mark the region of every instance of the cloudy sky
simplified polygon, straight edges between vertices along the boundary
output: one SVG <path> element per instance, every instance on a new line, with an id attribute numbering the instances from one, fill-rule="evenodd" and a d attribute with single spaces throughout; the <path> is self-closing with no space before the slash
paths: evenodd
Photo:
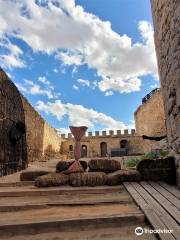
<path id="1" fill-rule="evenodd" d="M 109 129 L 121 129 L 132 128 L 134 124 L 134 118 L 133 113 L 141 102 L 142 97 L 154 88 L 159 86 L 156 59 L 153 38 L 153 30 L 149 0 L 0 0 L 0 65 L 9 75 L 13 81 L 30 102 L 51 125 L 63 132 L 67 131 L 69 125 L 87 125 L 91 131 Z"/>

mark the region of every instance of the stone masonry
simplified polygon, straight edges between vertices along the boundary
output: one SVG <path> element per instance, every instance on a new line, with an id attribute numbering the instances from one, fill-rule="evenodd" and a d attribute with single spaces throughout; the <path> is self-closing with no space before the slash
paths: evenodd
<path id="1" fill-rule="evenodd" d="M 83 137 L 81 141 L 82 151 L 84 146 L 84 148 L 86 153 L 85 156 L 90 158 L 91 157 L 101 157 L 102 155 L 102 145 L 103 143 L 106 147 L 107 151 L 107 155 L 111 156 L 111 150 L 116 149 L 123 147 L 124 146 L 121 146 L 124 141 L 127 145 L 127 155 L 137 155 L 146 153 L 151 151 L 151 147 L 154 142 L 155 141 L 143 140 L 142 136 L 136 134 L 134 129 L 132 129 L 130 133 L 128 130 L 124 130 L 124 133 L 117 129 L 117 132 L 111 131 L 110 130 L 108 134 L 105 130 L 101 132 L 97 131 L 93 134 L 92 132 L 88 132 L 88 136 Z M 63 133 L 61 136 L 64 140 L 62 143 L 61 149 L 61 153 L 68 156 L 69 157 L 73 157 L 73 151 L 74 139 L 70 133 L 66 137 Z"/>
<path id="2" fill-rule="evenodd" d="M 166 135 L 165 116 L 164 111 L 164 107 L 161 90 L 157 89 L 156 91 L 152 92 L 152 95 L 148 94 L 148 99 L 142 103 L 143 104 L 139 106 L 134 115 L 135 117 L 135 121 L 136 131 L 138 135 L 157 136 L 162 136 Z"/>
<path id="3" fill-rule="evenodd" d="M 180 166 L 180 0 L 151 0 L 152 12 L 154 25 L 155 35 L 155 42 L 157 58 L 162 91 L 165 109 L 166 122 L 167 130 L 168 142 L 174 153 L 176 157 L 177 161 L 177 166 Z M 179 170 L 176 172 L 180 174 Z M 179 182 L 179 188 L 180 186 L 180 180 Z"/>
<path id="4" fill-rule="evenodd" d="M 28 162 L 31 162 L 36 160 L 40 160 L 46 158 L 54 157 L 60 153 L 61 143 L 61 139 L 56 130 L 49 125 L 45 121 L 40 115 L 31 105 L 24 96 L 22 96 L 22 100 L 23 104 L 25 117 L 26 131 L 27 150 L 28 156 Z"/>

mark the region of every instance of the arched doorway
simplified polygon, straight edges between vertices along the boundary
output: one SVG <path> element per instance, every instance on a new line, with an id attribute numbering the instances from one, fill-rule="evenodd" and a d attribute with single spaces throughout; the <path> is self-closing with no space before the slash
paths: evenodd
<path id="1" fill-rule="evenodd" d="M 101 157 L 106 157 L 107 155 L 107 143 L 105 142 L 101 142 L 100 147 L 101 153 Z"/>
<path id="2" fill-rule="evenodd" d="M 120 148 L 126 148 L 127 150 L 128 146 L 128 141 L 126 140 L 121 140 L 120 143 Z"/>
<path id="3" fill-rule="evenodd" d="M 128 141 L 124 139 L 125 140 L 121 140 L 120 143 L 121 155 L 127 155 L 128 153 Z"/>
<path id="4" fill-rule="evenodd" d="M 24 110 L 20 93 L 19 92 L 16 87 L 3 70 L 0 67 L 0 176 L 7 175 L 27 167 L 27 153 L 26 134 L 25 119 Z"/>
<path id="5" fill-rule="evenodd" d="M 81 156 L 82 158 L 87 157 L 87 146 L 86 145 L 82 145 L 81 148 Z"/>
<path id="6" fill-rule="evenodd" d="M 73 145 L 69 145 L 69 151 L 72 152 L 73 150 Z"/>

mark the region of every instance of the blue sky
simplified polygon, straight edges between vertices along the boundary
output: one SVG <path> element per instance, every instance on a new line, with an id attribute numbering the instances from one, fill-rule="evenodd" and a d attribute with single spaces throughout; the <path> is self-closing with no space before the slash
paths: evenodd
<path id="1" fill-rule="evenodd" d="M 5 1 L 0 0 L 0 64 L 10 76 L 20 90 L 47 121 L 54 127 L 66 132 L 69 125 L 87 125 L 90 130 L 118 129 L 133 128 L 134 112 L 141 102 L 142 97 L 159 85 L 153 37 L 152 21 L 149 0 L 50 0 L 25 1 L 21 0 L 13 1 L 9 0 Z M 8 9 L 14 9 L 10 13 Z"/>

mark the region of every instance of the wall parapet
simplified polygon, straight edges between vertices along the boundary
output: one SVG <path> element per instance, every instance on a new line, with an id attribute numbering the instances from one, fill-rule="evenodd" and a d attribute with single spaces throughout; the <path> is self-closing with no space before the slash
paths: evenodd
<path id="1" fill-rule="evenodd" d="M 122 130 L 118 130 L 114 131 L 115 130 L 104 131 L 104 130 L 102 131 L 88 132 L 85 136 L 84 138 L 99 137 L 115 137 L 124 136 L 129 135 L 127 136 L 134 135 L 136 133 L 135 129 L 126 129 Z M 72 134 L 70 133 L 66 134 L 62 133 L 64 134 L 61 134 L 61 138 L 64 139 L 72 139 L 74 138 Z"/>

